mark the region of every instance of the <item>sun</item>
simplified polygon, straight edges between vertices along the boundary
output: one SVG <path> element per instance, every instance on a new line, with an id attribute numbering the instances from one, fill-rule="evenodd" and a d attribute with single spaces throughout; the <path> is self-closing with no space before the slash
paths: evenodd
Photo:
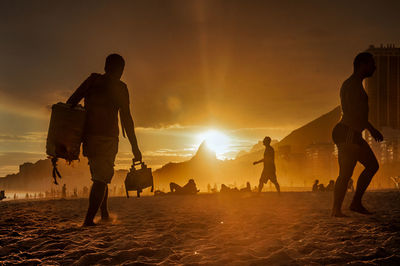
<path id="1" fill-rule="evenodd" d="M 221 159 L 224 159 L 224 154 L 228 152 L 229 152 L 229 147 L 231 143 L 230 137 L 223 133 L 217 130 L 212 129 L 205 132 L 201 133 L 197 136 L 198 141 L 201 142 L 205 141 L 207 147 L 215 152 L 217 157 Z"/>

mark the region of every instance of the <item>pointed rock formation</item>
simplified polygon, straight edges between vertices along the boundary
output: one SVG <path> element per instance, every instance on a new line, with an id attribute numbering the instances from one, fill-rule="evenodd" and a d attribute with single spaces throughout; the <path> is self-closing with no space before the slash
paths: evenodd
<path id="1" fill-rule="evenodd" d="M 191 159 L 191 161 L 213 161 L 217 160 L 216 153 L 208 147 L 206 141 L 203 141 L 200 145 L 196 153 Z"/>

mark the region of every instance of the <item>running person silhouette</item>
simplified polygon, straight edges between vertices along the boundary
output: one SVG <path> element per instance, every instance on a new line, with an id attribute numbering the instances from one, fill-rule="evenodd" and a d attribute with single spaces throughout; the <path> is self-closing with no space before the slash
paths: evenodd
<path id="1" fill-rule="evenodd" d="M 368 96 L 364 89 L 362 82 L 366 78 L 372 76 L 376 68 L 372 54 L 364 52 L 357 55 L 354 60 L 353 65 L 354 69 L 353 73 L 343 84 L 340 90 L 340 95 L 342 111 L 342 117 L 340 121 L 334 128 L 332 134 L 332 138 L 338 149 L 339 175 L 335 183 L 334 196 L 334 200 L 332 212 L 332 216 L 339 217 L 345 217 L 341 210 L 342 205 L 347 189 L 349 181 L 352 175 L 357 162 L 360 162 L 365 168 L 359 176 L 355 193 L 352 202 L 350 206 L 350 210 L 364 214 L 372 214 L 361 204 L 362 197 L 373 177 L 378 170 L 379 166 L 378 162 L 372 150 L 366 141 L 362 137 L 362 133 L 366 128 L 377 142 L 383 141 L 383 136 L 368 120 L 368 114 L 369 110 L 368 103 Z"/>
<path id="2" fill-rule="evenodd" d="M 274 149 L 270 146 L 271 140 L 272 139 L 268 136 L 264 138 L 263 143 L 265 147 L 264 156 L 264 158 L 258 161 L 253 162 L 253 165 L 255 165 L 262 162 L 264 163 L 264 167 L 259 181 L 258 192 L 261 192 L 263 187 L 264 183 L 266 184 L 269 180 L 274 184 L 279 194 L 280 192 L 280 187 L 278 182 L 277 182 L 275 165 L 274 158 Z"/>

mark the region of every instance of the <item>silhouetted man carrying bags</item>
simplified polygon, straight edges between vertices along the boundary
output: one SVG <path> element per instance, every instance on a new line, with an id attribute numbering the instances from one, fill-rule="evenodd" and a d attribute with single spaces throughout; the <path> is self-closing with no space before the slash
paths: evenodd
<path id="1" fill-rule="evenodd" d="M 133 153 L 136 161 L 142 161 L 142 156 L 138 146 L 134 129 L 134 124 L 130 113 L 129 100 L 129 94 L 126 84 L 120 80 L 123 72 L 125 63 L 123 58 L 117 54 L 112 54 L 107 57 L 105 65 L 105 74 L 92 73 L 80 86 L 67 101 L 68 104 L 77 105 L 83 97 L 86 111 L 86 120 L 83 143 L 83 154 L 88 158 L 93 184 L 90 192 L 89 201 L 89 206 L 83 226 L 88 226 L 95 225 L 93 220 L 99 208 L 101 209 L 101 215 L 102 219 L 108 219 L 109 215 L 107 207 L 108 191 L 108 184 L 110 183 L 114 173 L 114 163 L 116 155 L 118 151 L 118 138 L 119 134 L 118 121 L 118 111 L 120 114 L 122 131 L 126 133 L 131 144 Z"/>
<path id="2" fill-rule="evenodd" d="M 366 128 L 375 140 L 379 142 L 383 140 L 382 134 L 369 123 L 368 118 L 369 107 L 368 106 L 368 96 L 363 87 L 362 83 L 365 78 L 372 76 L 376 68 L 372 54 L 368 53 L 359 53 L 353 61 L 354 70 L 353 74 L 344 82 L 340 90 L 340 95 L 342 111 L 342 116 L 341 120 L 334 128 L 332 134 L 333 140 L 338 148 L 339 176 L 335 184 L 334 193 L 334 202 L 331 216 L 340 217 L 346 216 L 341 211 L 342 204 L 347 190 L 349 181 L 352 175 L 357 162 L 360 162 L 365 168 L 358 178 L 356 190 L 352 202 L 350 206 L 350 210 L 364 214 L 371 214 L 363 205 L 361 201 L 363 195 L 379 167 L 378 162 L 373 152 L 368 144 L 362 137 L 362 133 Z"/>

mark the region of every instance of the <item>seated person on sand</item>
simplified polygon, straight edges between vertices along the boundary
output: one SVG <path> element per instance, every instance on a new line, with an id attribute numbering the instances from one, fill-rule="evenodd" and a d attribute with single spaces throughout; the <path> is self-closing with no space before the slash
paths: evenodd
<path id="1" fill-rule="evenodd" d="M 223 193 L 230 192 L 231 189 L 227 186 L 225 184 L 221 184 L 221 187 L 220 192 Z"/>
<path id="2" fill-rule="evenodd" d="M 318 192 L 318 187 L 319 181 L 317 178 L 314 183 L 312 188 L 312 192 Z"/>
<path id="3" fill-rule="evenodd" d="M 171 193 L 178 194 L 187 195 L 192 194 L 196 194 L 201 190 L 198 190 L 195 183 L 193 179 L 189 179 L 188 183 L 182 187 L 179 185 L 173 182 L 170 183 L 170 189 Z"/>
<path id="4" fill-rule="evenodd" d="M 318 187 L 318 191 L 321 192 L 325 192 L 326 190 L 323 184 L 319 184 Z"/>
<path id="5" fill-rule="evenodd" d="M 330 180 L 329 183 L 326 188 L 326 191 L 334 191 L 334 188 L 335 184 L 334 180 Z"/>
<path id="6" fill-rule="evenodd" d="M 223 193 L 239 192 L 239 190 L 235 187 L 236 188 L 231 188 L 225 185 L 226 184 L 221 184 L 221 188 L 220 192 Z"/>
<path id="7" fill-rule="evenodd" d="M 248 183 L 247 181 L 246 186 L 247 187 L 240 189 L 240 192 L 251 192 L 251 187 L 249 182 Z"/>
<path id="8" fill-rule="evenodd" d="M 168 194 L 160 190 L 155 190 L 154 192 L 154 196 L 163 196 Z"/>

